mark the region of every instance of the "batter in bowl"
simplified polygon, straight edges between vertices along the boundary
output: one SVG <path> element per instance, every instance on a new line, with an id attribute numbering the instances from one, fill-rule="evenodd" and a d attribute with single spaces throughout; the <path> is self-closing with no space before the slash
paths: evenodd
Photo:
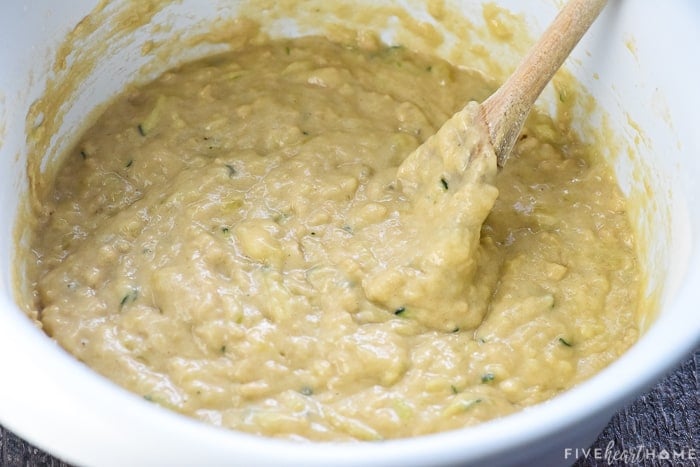
<path id="1" fill-rule="evenodd" d="M 507 414 L 555 396 L 609 364 L 636 340 L 641 280 L 625 204 L 609 168 L 563 124 L 535 111 L 507 166 L 498 173 L 488 148 L 427 160 L 408 156 L 470 100 L 483 100 L 495 86 L 483 76 L 398 47 L 362 47 L 309 37 L 254 45 L 168 71 L 150 85 L 126 90 L 101 116 L 66 157 L 50 195 L 35 214 L 31 255 L 25 261 L 34 285 L 33 309 L 47 333 L 81 361 L 128 389 L 157 404 L 214 424 L 261 435 L 318 440 L 373 440 L 412 436 L 462 427 Z"/>

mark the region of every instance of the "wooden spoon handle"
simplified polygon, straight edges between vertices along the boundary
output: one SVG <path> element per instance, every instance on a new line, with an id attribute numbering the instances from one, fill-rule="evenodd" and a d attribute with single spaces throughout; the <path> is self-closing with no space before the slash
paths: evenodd
<path id="1" fill-rule="evenodd" d="M 489 129 L 490 137 L 498 159 L 498 165 L 502 167 L 506 162 L 534 102 L 607 3 L 607 0 L 570 0 L 558 15 L 539 40 L 505 83 L 482 104 L 482 115 Z"/>

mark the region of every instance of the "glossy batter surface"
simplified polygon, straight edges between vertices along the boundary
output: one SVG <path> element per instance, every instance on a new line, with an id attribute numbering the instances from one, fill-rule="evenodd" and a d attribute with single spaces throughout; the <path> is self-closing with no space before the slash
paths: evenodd
<path id="1" fill-rule="evenodd" d="M 398 48 L 360 48 L 333 44 L 317 37 L 259 45 L 187 65 L 117 99 L 67 156 L 36 227 L 28 267 L 35 282 L 35 307 L 46 331 L 76 357 L 119 384 L 153 402 L 217 425 L 265 435 L 320 440 L 370 440 L 417 435 L 474 424 L 547 399 L 588 377 L 615 359 L 636 340 L 640 282 L 625 204 L 608 169 L 591 157 L 595 150 L 572 139 L 568 130 L 544 115 L 533 115 L 506 168 L 496 174 L 495 159 L 475 133 L 457 126 L 452 137 L 475 149 L 468 153 L 446 149 L 406 157 L 471 100 L 482 100 L 493 88 L 481 76 Z"/>

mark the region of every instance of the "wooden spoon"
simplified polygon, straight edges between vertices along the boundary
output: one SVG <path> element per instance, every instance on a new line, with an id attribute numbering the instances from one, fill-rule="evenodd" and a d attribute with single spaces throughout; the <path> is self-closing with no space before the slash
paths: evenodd
<path id="1" fill-rule="evenodd" d="M 495 151 L 499 167 L 503 167 L 507 160 L 534 102 L 570 53 L 595 20 L 606 4 L 608 0 L 570 0 L 565 6 L 506 82 L 493 94 L 481 104 L 481 114 L 488 127 L 490 139 Z"/>
<path id="2" fill-rule="evenodd" d="M 506 82 L 482 104 L 471 102 L 445 122 L 437 132 L 407 156 L 397 170 L 397 180 L 410 207 L 399 215 L 407 225 L 411 225 L 411 242 L 406 236 L 391 242 L 385 235 L 375 240 L 389 245 L 387 258 L 363 280 L 363 288 L 370 299 L 390 310 L 410 307 L 413 318 L 425 325 L 448 333 L 455 329 L 474 329 L 482 320 L 486 310 L 480 288 L 471 285 L 478 272 L 481 227 L 491 210 L 499 192 L 492 183 L 498 166 L 504 165 L 535 100 L 605 5 L 606 0 L 571 0 L 553 22 L 533 49 Z M 382 295 L 375 284 L 397 283 L 396 291 L 388 296 Z"/>

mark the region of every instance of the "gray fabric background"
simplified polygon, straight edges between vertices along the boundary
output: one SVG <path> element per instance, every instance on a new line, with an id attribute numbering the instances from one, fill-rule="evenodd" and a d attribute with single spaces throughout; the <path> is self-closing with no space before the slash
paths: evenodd
<path id="1" fill-rule="evenodd" d="M 629 452 L 633 462 L 613 461 L 611 465 L 690 466 L 700 466 L 700 421 L 699 385 L 700 347 L 685 362 L 652 389 L 615 415 L 593 446 L 600 449 L 597 460 L 593 451 L 589 451 L 589 457 L 585 459 L 585 453 L 580 453 L 579 459 L 575 461 L 575 467 L 608 465 L 606 458 L 600 455 L 612 441 L 613 452 Z M 66 467 L 67 464 L 32 446 L 0 426 L 0 467 L 31 467 L 35 466 Z M 673 458 L 674 452 L 696 457 L 691 459 Z M 665 452 L 669 454 L 669 458 L 664 460 Z"/>

